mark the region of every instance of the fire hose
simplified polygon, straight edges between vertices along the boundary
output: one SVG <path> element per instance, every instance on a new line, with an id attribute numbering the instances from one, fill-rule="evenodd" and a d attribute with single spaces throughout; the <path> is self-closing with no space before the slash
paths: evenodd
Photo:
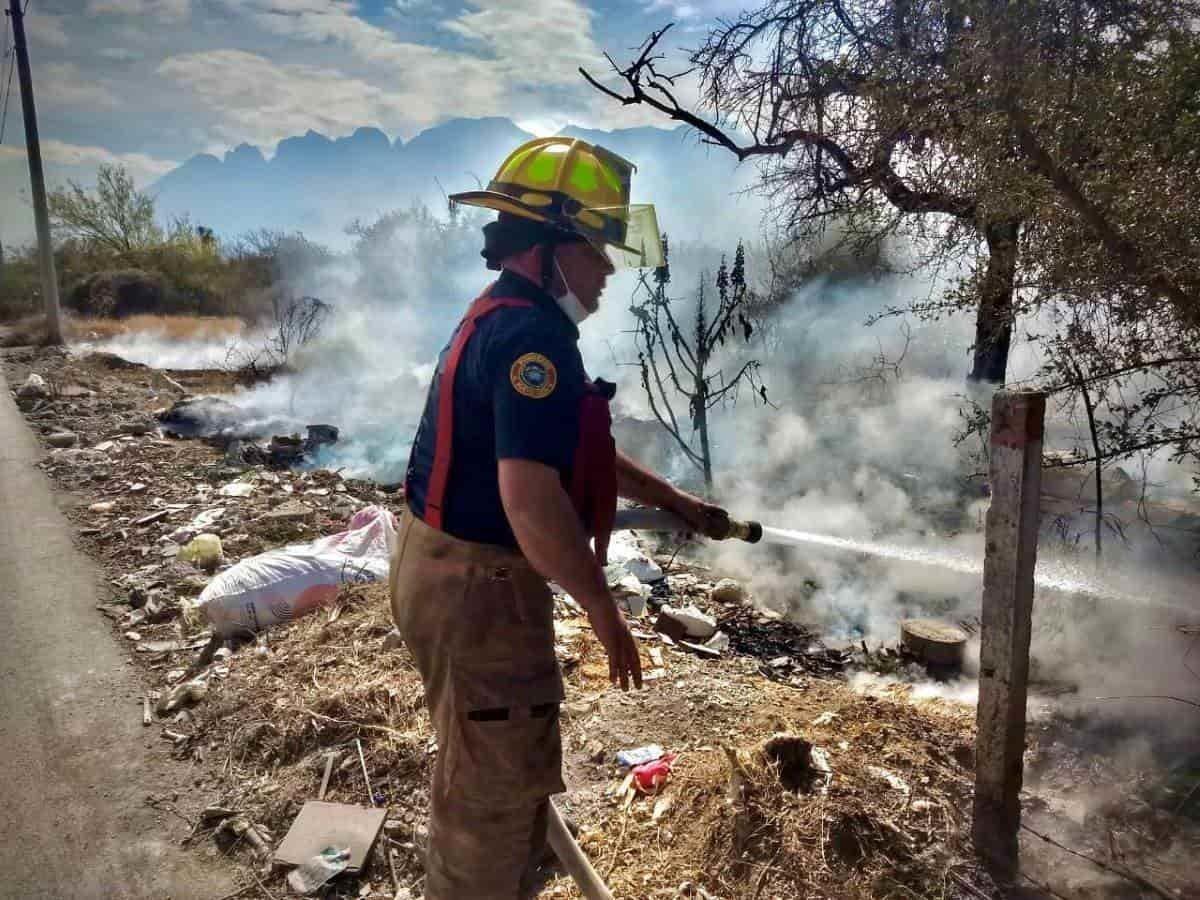
<path id="1" fill-rule="evenodd" d="M 696 530 L 675 513 L 664 510 L 648 508 L 618 509 L 614 521 L 614 530 L 634 530 L 684 532 Z M 742 521 L 730 519 L 728 532 L 718 539 L 735 539 L 757 544 L 763 537 L 763 526 L 755 521 Z"/>
<path id="2" fill-rule="evenodd" d="M 613 900 L 613 896 L 570 833 L 552 801 L 549 805 L 547 840 L 566 871 L 578 886 L 585 900 Z M 614 530 L 678 531 L 691 531 L 691 526 L 676 514 L 664 510 L 639 508 L 618 510 L 614 523 Z M 730 519 L 728 532 L 722 539 L 737 539 L 756 544 L 762 537 L 762 525 L 753 521 L 739 521 Z"/>

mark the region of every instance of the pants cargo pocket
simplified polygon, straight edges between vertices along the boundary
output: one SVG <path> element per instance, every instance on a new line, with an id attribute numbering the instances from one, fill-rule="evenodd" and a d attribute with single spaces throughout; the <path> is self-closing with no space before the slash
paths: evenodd
<path id="1" fill-rule="evenodd" d="M 455 726 L 460 735 L 454 746 L 454 760 L 447 760 L 452 787 L 467 801 L 516 806 L 532 803 L 564 790 L 561 774 L 561 742 L 559 726 L 559 705 L 564 697 L 562 681 L 555 661 L 551 658 L 533 665 L 526 661 L 452 663 L 455 695 Z"/>

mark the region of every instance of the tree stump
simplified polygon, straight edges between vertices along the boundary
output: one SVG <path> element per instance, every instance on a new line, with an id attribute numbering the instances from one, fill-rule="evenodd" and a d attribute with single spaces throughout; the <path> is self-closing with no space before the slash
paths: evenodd
<path id="1" fill-rule="evenodd" d="M 901 622 L 901 643 L 904 650 L 927 665 L 942 669 L 962 668 L 968 636 L 963 630 L 951 624 L 931 619 L 910 619 Z"/>

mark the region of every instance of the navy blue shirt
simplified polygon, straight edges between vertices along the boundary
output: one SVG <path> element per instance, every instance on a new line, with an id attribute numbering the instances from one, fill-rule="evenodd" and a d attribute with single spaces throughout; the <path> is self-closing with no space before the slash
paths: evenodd
<path id="1" fill-rule="evenodd" d="M 578 438 L 580 405 L 587 381 L 578 347 L 579 332 L 551 296 L 523 277 L 505 270 L 497 281 L 491 296 L 531 299 L 533 307 L 501 307 L 480 319 L 462 354 L 455 374 L 453 455 L 443 507 L 443 530 L 463 540 L 517 548 L 517 543 L 501 504 L 498 480 L 499 459 L 529 459 L 554 467 L 568 484 Z M 426 496 L 435 453 L 439 383 L 451 342 L 442 350 L 410 456 L 406 480 L 407 503 L 414 514 L 424 519 Z"/>

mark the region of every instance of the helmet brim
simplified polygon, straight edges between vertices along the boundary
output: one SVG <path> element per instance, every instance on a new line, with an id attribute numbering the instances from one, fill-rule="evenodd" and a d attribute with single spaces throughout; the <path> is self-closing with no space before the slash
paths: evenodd
<path id="1" fill-rule="evenodd" d="M 635 230 L 643 237 L 637 241 L 644 249 L 625 243 L 603 240 L 576 227 L 570 220 L 547 214 L 544 210 L 521 201 L 507 194 L 490 190 L 477 190 L 453 194 L 448 197 L 451 202 L 512 214 L 541 222 L 586 240 L 607 257 L 615 269 L 659 266 L 663 264 L 660 239 L 653 205 L 642 205 L 626 208 L 637 213 L 629 216 L 631 225 L 636 221 L 640 228 Z"/>

